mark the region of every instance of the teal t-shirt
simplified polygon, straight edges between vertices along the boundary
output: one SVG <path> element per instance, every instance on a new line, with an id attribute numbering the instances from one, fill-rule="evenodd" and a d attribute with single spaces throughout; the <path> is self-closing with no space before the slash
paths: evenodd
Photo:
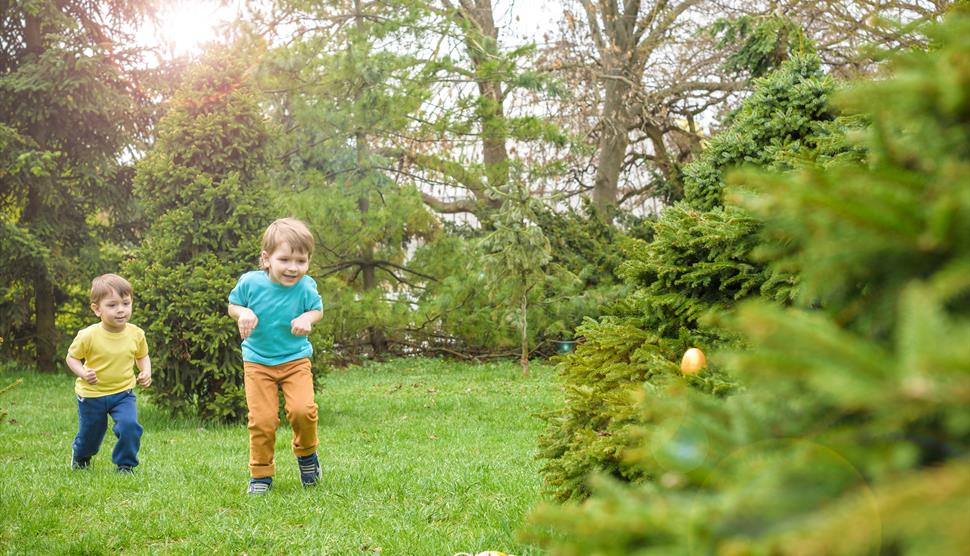
<path id="1" fill-rule="evenodd" d="M 242 342 L 243 361 L 268 365 L 276 365 L 311 356 L 313 351 L 308 337 L 292 335 L 290 321 L 309 310 L 322 310 L 322 301 L 313 278 L 306 276 L 292 286 L 285 286 L 272 281 L 265 271 L 251 271 L 242 275 L 229 295 L 229 303 L 249 308 L 257 315 L 258 322 L 251 335 Z"/>

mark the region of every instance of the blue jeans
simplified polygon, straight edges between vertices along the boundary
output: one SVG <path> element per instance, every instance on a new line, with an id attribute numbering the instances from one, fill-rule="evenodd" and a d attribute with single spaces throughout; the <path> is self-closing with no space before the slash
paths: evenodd
<path id="1" fill-rule="evenodd" d="M 137 419 L 136 398 L 131 389 L 104 397 L 88 398 L 77 397 L 78 407 L 79 430 L 72 445 L 76 459 L 87 459 L 98 452 L 107 428 L 107 416 L 111 415 L 114 422 L 112 430 L 118 439 L 112 454 L 112 460 L 115 465 L 133 467 L 138 465 L 137 455 L 143 430 Z"/>

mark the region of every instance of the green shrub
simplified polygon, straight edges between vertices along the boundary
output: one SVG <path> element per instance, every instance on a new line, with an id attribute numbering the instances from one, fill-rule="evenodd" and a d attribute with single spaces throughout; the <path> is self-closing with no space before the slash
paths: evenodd
<path id="1" fill-rule="evenodd" d="M 245 410 L 238 332 L 227 312 L 227 295 L 241 274 L 256 267 L 261 234 L 271 218 L 272 203 L 261 179 L 268 131 L 254 93 L 245 76 L 245 57 L 227 50 L 210 53 L 190 74 L 175 96 L 168 114 L 160 121 L 157 144 L 137 166 L 135 190 L 152 225 L 125 271 L 135 288 L 136 313 L 133 321 L 145 325 L 153 364 L 153 401 L 168 410 L 222 420 L 240 419 Z"/>
<path id="2" fill-rule="evenodd" d="M 560 269 L 572 279 L 565 280 L 553 275 L 547 282 L 546 290 L 550 292 L 550 302 L 544 305 L 545 321 L 550 323 L 540 327 L 540 339 L 550 341 L 575 338 L 577 327 L 587 318 L 596 319 L 610 311 L 612 305 L 627 292 L 618 269 L 626 257 L 620 243 L 626 237 L 644 237 L 651 232 L 650 221 L 636 218 L 626 213 L 616 214 L 616 221 L 624 224 L 619 227 L 607 224 L 587 200 L 581 208 L 537 213 L 537 222 L 543 229 L 552 247 L 552 266 Z"/>
<path id="3" fill-rule="evenodd" d="M 833 82 L 820 71 L 820 59 L 814 55 L 799 55 L 792 58 L 767 77 L 756 80 L 753 93 L 732 116 L 730 127 L 714 137 L 706 147 L 701 158 L 684 168 L 685 201 L 696 210 L 709 210 L 723 203 L 724 171 L 744 165 L 789 169 L 793 159 L 815 157 L 833 132 L 840 134 L 838 127 L 833 130 L 831 124 L 835 117 L 828 102 L 833 89 Z"/>
<path id="4" fill-rule="evenodd" d="M 739 343 L 739 336 L 718 323 L 704 321 L 705 315 L 729 312 L 741 299 L 764 297 L 786 302 L 794 284 L 793 274 L 760 263 L 755 254 L 761 242 L 762 221 L 737 206 L 722 206 L 723 175 L 730 167 L 757 162 L 787 169 L 795 159 L 831 158 L 839 155 L 842 143 L 830 136 L 841 127 L 826 104 L 834 85 L 821 74 L 817 58 L 802 56 L 786 62 L 776 72 L 756 81 L 755 91 L 740 107 L 731 127 L 715 138 L 697 160 L 685 168 L 686 200 L 666 209 L 652 228 L 652 241 L 627 240 L 627 260 L 618 269 L 630 292 L 616 304 L 616 313 L 580 328 L 587 341 L 559 365 L 567 393 L 565 407 L 547 416 L 549 425 L 540 442 L 546 484 L 558 499 L 583 498 L 588 494 L 584 479 L 595 470 L 631 481 L 649 477 L 643 469 L 624 463 L 624 452 L 633 446 L 634 432 L 643 423 L 632 403 L 644 380 L 657 387 L 679 378 L 678 364 L 681 354 L 693 345 L 706 351 Z M 696 390 L 719 396 L 732 390 L 731 380 L 714 368 L 686 382 Z"/>
<path id="5" fill-rule="evenodd" d="M 872 123 L 864 144 L 869 157 L 792 173 L 746 171 L 731 178 L 739 201 L 762 222 L 768 241 L 785 241 L 784 256 L 771 265 L 800 271 L 800 307 L 784 307 L 764 299 L 748 301 L 721 325 L 740 335 L 744 348 L 713 358 L 743 385 L 742 391 L 722 401 L 675 384 L 658 388 L 653 380 L 640 389 L 638 419 L 644 423 L 636 450 L 627 450 L 625 464 L 655 479 L 635 486 L 597 478 L 593 495 L 583 505 L 545 506 L 534 513 L 528 537 L 555 554 L 964 554 L 970 551 L 970 414 L 970 208 L 970 17 L 960 14 L 932 32 L 939 50 L 909 53 L 896 61 L 892 78 L 860 84 L 838 102 L 851 112 L 866 112 Z"/>
<path id="6" fill-rule="evenodd" d="M 509 308 L 500 306 L 495 300 L 512 296 L 512 285 L 491 279 L 484 270 L 486 254 L 477 238 L 448 234 L 417 250 L 409 266 L 421 272 L 439 278 L 430 282 L 417 294 L 412 335 L 417 340 L 425 339 L 431 344 L 438 344 L 441 349 L 472 355 L 481 355 L 499 352 L 514 355 L 518 335 Z M 532 291 L 530 297 L 529 320 L 534 323 L 541 320 L 542 307 L 537 304 L 540 291 Z M 534 345 L 537 326 L 530 330 L 530 338 Z"/>

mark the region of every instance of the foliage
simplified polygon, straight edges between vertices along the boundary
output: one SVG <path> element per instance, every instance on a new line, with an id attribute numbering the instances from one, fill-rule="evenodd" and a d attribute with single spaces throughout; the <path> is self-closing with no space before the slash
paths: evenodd
<path id="1" fill-rule="evenodd" d="M 749 170 L 733 178 L 737 199 L 764 223 L 767 238 L 793 244 L 773 265 L 800 270 L 800 307 L 785 308 L 767 300 L 750 300 L 723 324 L 743 336 L 745 347 L 714 358 L 744 385 L 743 391 L 722 402 L 684 389 L 658 390 L 652 382 L 641 390 L 642 439 L 627 461 L 655 479 L 637 487 L 599 479 L 587 504 L 538 510 L 529 537 L 544 544 L 552 554 L 728 553 L 733 554 L 961 554 L 970 550 L 968 498 L 970 494 L 970 422 L 966 409 L 970 401 L 970 205 L 966 187 L 970 179 L 970 16 L 954 15 L 930 33 L 939 48 L 898 56 L 890 79 L 861 83 L 837 100 L 847 111 L 868 113 L 872 121 L 863 143 L 869 157 L 791 173 Z"/>
<path id="2" fill-rule="evenodd" d="M 409 315 L 412 323 L 405 333 L 414 342 L 408 345 L 415 350 L 467 358 L 511 357 L 516 355 L 516 347 L 521 347 L 521 328 L 517 326 L 520 307 L 510 301 L 516 299 L 515 284 L 510 280 L 502 280 L 485 270 L 491 263 L 481 241 L 480 231 L 476 230 L 469 238 L 446 235 L 418 249 L 409 264 L 411 269 L 439 278 L 427 282 L 425 287 L 415 290 L 414 305 Z M 550 326 L 549 306 L 543 301 L 553 279 L 547 276 L 528 292 L 528 343 L 536 347 L 542 340 L 543 331 Z"/>
<path id="3" fill-rule="evenodd" d="M 264 182 L 265 146 L 270 135 L 252 85 L 246 81 L 247 53 L 227 48 L 212 51 L 191 71 L 173 99 L 169 113 L 160 121 L 156 145 L 137 166 L 135 190 L 152 227 L 124 270 L 134 286 L 136 305 L 135 322 L 144 324 L 154 368 L 153 401 L 170 411 L 194 414 L 207 419 L 238 420 L 245 412 L 238 333 L 226 311 L 228 293 L 241 273 L 256 268 L 260 235 L 271 219 L 272 202 Z"/>
<path id="4" fill-rule="evenodd" d="M 98 237 L 118 208 L 117 197 L 126 184 L 120 161 L 123 149 L 137 141 L 150 121 L 149 100 L 140 90 L 142 71 L 134 69 L 141 56 L 140 50 L 126 48 L 122 43 L 131 38 L 125 31 L 151 10 L 151 4 L 140 2 L 30 1 L 4 2 L 0 24 L 0 250 L 3 262 L 0 282 L 0 334 L 9 340 L 1 347 L 2 354 L 22 361 L 30 357 L 38 370 L 53 371 L 60 333 L 55 321 L 56 312 L 72 292 L 90 279 L 89 269 L 100 266 L 86 256 L 97 249 Z"/>
<path id="5" fill-rule="evenodd" d="M 418 241 L 432 241 L 439 231 L 439 223 L 423 204 L 421 195 L 410 181 L 395 180 L 392 146 L 427 96 L 427 76 L 411 47 L 395 49 L 386 45 L 418 44 L 420 3 L 393 1 L 368 3 L 366 18 L 349 1 L 318 5 L 280 1 L 275 3 L 286 19 L 272 28 L 288 35 L 282 46 L 272 50 L 261 67 L 264 86 L 274 91 L 271 113 L 285 131 L 272 147 L 285 165 L 273 178 L 280 189 L 285 206 L 308 223 L 317 236 L 319 248 L 312 262 L 311 274 L 320 280 L 326 309 L 332 315 L 319 324 L 313 341 L 330 343 L 344 358 L 367 354 L 379 356 L 403 340 L 409 321 L 411 289 L 428 277 L 413 273 L 407 264 L 409 246 Z M 291 41 L 289 24 L 309 30 Z M 346 26 L 331 26 L 342 19 Z"/>
<path id="6" fill-rule="evenodd" d="M 795 54 L 814 53 L 811 41 L 807 39 L 802 28 L 795 22 L 787 17 L 774 15 L 762 16 L 743 15 L 734 19 L 718 19 L 708 31 L 718 38 L 717 45 L 722 48 L 737 44 L 736 50 L 727 57 L 723 64 L 724 69 L 733 73 L 747 73 L 754 77 L 761 77 L 774 70 L 783 62 Z"/>
<path id="7" fill-rule="evenodd" d="M 652 241 L 630 240 L 626 242 L 627 261 L 618 269 L 630 292 L 616 304 L 616 313 L 585 325 L 578 330 L 587 340 L 559 365 L 567 391 L 566 407 L 549 415 L 549 429 L 540 442 L 547 484 L 559 499 L 582 498 L 588 494 L 584 478 L 596 469 L 627 480 L 642 480 L 649 475 L 622 462 L 624 449 L 630 448 L 641 418 L 633 406 L 633 396 L 645 380 L 657 388 L 677 378 L 679 357 L 687 348 L 700 346 L 704 351 L 739 343 L 738 333 L 704 320 L 705 315 L 728 312 L 741 300 L 755 296 L 786 301 L 795 282 L 792 274 L 764 265 L 754 254 L 761 242 L 761 221 L 740 207 L 720 205 L 724 171 L 739 164 L 758 161 L 774 167 L 789 168 L 794 157 L 806 159 L 835 156 L 842 143 L 827 136 L 838 128 L 826 103 L 833 85 L 821 75 L 817 59 L 796 57 L 768 76 L 757 81 L 756 90 L 742 105 L 731 127 L 715 138 L 697 161 L 686 167 L 687 199 L 665 210 L 652 228 Z M 685 382 L 694 389 L 720 396 L 732 390 L 731 380 L 716 369 Z"/>
<path id="8" fill-rule="evenodd" d="M 461 354 L 476 356 L 498 353 L 508 356 L 514 355 L 517 338 L 513 326 L 502 317 L 506 313 L 495 305 L 494 298 L 502 299 L 511 297 L 510 284 L 493 282 L 484 270 L 486 265 L 485 254 L 480 241 L 480 229 L 465 236 L 448 234 L 416 250 L 409 266 L 425 274 L 438 277 L 415 293 L 416 308 L 412 317 L 414 324 L 409 334 L 444 354 Z M 534 323 L 538 315 L 530 312 L 529 320 Z M 529 311 L 538 310 L 533 303 Z"/>
<path id="9" fill-rule="evenodd" d="M 611 225 L 599 215 L 589 201 L 585 200 L 579 209 L 540 210 L 534 215 L 550 244 L 553 264 L 573 280 L 550 280 L 546 287 L 555 291 L 551 297 L 555 300 L 548 309 L 552 324 L 543 332 L 547 339 L 570 339 L 575 336 L 575 328 L 586 318 L 597 318 L 626 290 L 617 271 L 625 256 L 619 242 L 627 236 L 646 238 L 652 229 L 647 222 L 621 212 L 615 216 L 615 221 L 622 221 L 625 225 Z"/>
<path id="10" fill-rule="evenodd" d="M 799 55 L 793 57 L 768 77 L 756 80 L 753 93 L 732 116 L 729 128 L 713 138 L 707 146 L 702 157 L 684 169 L 685 198 L 689 205 L 698 210 L 709 210 L 722 203 L 723 172 L 740 165 L 770 166 L 781 170 L 793 167 L 793 160 L 830 155 L 820 147 L 836 139 L 830 139 L 831 135 L 840 133 L 839 126 L 833 126 L 834 115 L 827 101 L 833 89 L 832 80 L 821 73 L 819 59 L 812 55 Z M 835 155 L 841 154 L 842 149 L 836 149 Z"/>
<path id="11" fill-rule="evenodd" d="M 618 303 L 629 293 L 621 268 L 628 254 L 626 248 L 632 238 L 648 242 L 653 238 L 655 221 L 653 216 L 644 218 L 619 209 L 609 218 L 603 218 L 587 198 L 580 208 L 541 212 L 537 214 L 537 219 L 552 247 L 552 265 L 563 270 L 560 275 L 571 279 L 552 279 L 545 287 L 552 292 L 549 296 L 552 301 L 547 308 L 550 325 L 542 331 L 546 340 L 571 339 L 577 337 L 577 328 L 586 320 L 617 312 Z"/>
<path id="12" fill-rule="evenodd" d="M 580 210 L 555 210 L 535 203 L 530 217 L 541 229 L 550 246 L 550 258 L 543 277 L 530 291 L 528 301 L 529 343 L 533 352 L 549 353 L 554 341 L 576 338 L 576 329 L 587 317 L 598 317 L 624 293 L 625 287 L 616 272 L 624 257 L 618 241 L 630 233 L 646 238 L 649 231 L 645 223 L 627 215 L 619 215 L 629 222 L 628 230 L 622 231 L 600 219 L 588 203 Z M 478 357 L 494 354 L 514 355 L 513 347 L 520 342 L 515 325 L 517 307 L 501 301 L 514 299 L 513 285 L 485 272 L 488 262 L 481 242 L 482 230 L 459 229 L 448 230 L 441 238 L 418 249 L 409 264 L 411 268 L 439 278 L 417 292 L 414 329 L 408 332 L 416 338 L 447 338 L 449 342 L 441 346 L 441 353 L 455 352 Z"/>

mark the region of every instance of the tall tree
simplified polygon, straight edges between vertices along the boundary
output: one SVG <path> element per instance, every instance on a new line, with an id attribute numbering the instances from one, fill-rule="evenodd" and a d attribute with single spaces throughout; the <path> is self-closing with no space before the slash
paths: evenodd
<path id="1" fill-rule="evenodd" d="M 442 0 L 446 16 L 458 25 L 464 45 L 465 52 L 472 69 L 470 76 L 478 89 L 476 115 L 479 119 L 482 162 L 484 169 L 484 182 L 467 181 L 467 189 L 478 206 L 477 215 L 484 216 L 483 208 L 496 209 L 501 205 L 501 200 L 490 197 L 487 193 L 489 187 L 500 190 L 508 183 L 509 157 L 502 121 L 506 117 L 504 84 L 501 75 L 489 74 L 485 67 L 494 66 L 500 55 L 498 33 L 491 0 L 460 0 L 457 5 L 449 0 Z M 444 209 L 448 206 L 440 203 L 433 196 L 425 195 L 425 199 L 433 208 Z"/>
<path id="2" fill-rule="evenodd" d="M 277 176 L 281 186 L 291 192 L 287 203 L 308 220 L 323 244 L 314 264 L 317 277 L 339 276 L 324 286 L 333 303 L 327 307 L 353 326 L 351 331 L 334 339 L 345 349 L 350 344 L 366 343 L 371 353 L 381 355 L 389 348 L 389 327 L 407 297 L 396 295 L 424 277 L 406 266 L 407 244 L 414 238 L 431 238 L 438 224 L 422 203 L 420 194 L 389 154 L 405 132 L 409 119 L 428 96 L 426 69 L 413 54 L 419 47 L 421 4 L 396 0 L 349 0 L 309 6 L 302 3 L 277 2 L 271 7 L 282 15 L 276 17 L 257 10 L 254 23 L 280 43 L 265 60 L 266 85 L 274 100 L 271 113 L 285 127 L 279 154 L 287 170 Z M 298 30 L 294 37 L 287 36 L 294 27 Z M 265 5 L 255 4 L 254 10 L 265 9 Z"/>
<path id="3" fill-rule="evenodd" d="M 584 98 L 561 112 L 574 118 L 574 122 L 595 141 L 595 162 L 589 176 L 594 204 L 603 217 L 612 218 L 610 213 L 624 197 L 644 193 L 641 186 L 652 181 L 645 174 L 655 170 L 663 181 L 679 181 L 678 167 L 699 144 L 700 136 L 694 118 L 706 109 L 708 102 L 722 100 L 727 93 L 745 88 L 744 80 L 726 79 L 718 58 L 711 50 L 709 41 L 695 40 L 710 9 L 700 0 L 642 2 L 638 0 L 619 2 L 603 0 L 582 0 L 567 5 L 564 14 L 563 42 L 546 52 L 546 64 L 563 70 L 565 77 Z M 620 186 L 624 178 L 631 183 L 626 189 Z M 633 175 L 624 175 L 639 166 L 640 171 Z"/>
<path id="4" fill-rule="evenodd" d="M 407 169 L 417 173 L 421 182 L 424 202 L 439 214 L 465 214 L 490 227 L 490 214 L 502 206 L 502 201 L 490 192 L 503 190 L 518 172 L 533 185 L 555 166 L 555 162 L 544 162 L 534 151 L 554 152 L 568 146 L 567 137 L 543 115 L 511 106 L 525 95 L 555 96 L 561 94 L 558 84 L 546 74 L 535 71 L 531 64 L 536 50 L 533 42 L 514 47 L 505 45 L 492 0 L 442 0 L 429 3 L 434 17 L 430 22 L 438 41 L 432 49 L 422 53 L 435 80 L 432 98 L 424 105 L 416 125 L 411 127 L 412 141 L 403 143 L 399 156 L 408 164 Z"/>
<path id="5" fill-rule="evenodd" d="M 807 45 L 816 43 L 826 64 L 841 74 L 872 70 L 879 56 L 858 48 L 868 41 L 897 48 L 920 42 L 919 34 L 910 33 L 914 25 L 940 14 L 946 1 L 899 2 L 880 0 L 854 0 L 850 2 L 798 2 L 791 0 L 770 0 L 740 3 L 702 0 L 634 0 L 623 2 L 600 0 L 576 0 L 564 4 L 560 34 L 543 51 L 542 66 L 556 71 L 577 94 L 556 111 L 556 119 L 564 128 L 589 138 L 593 155 L 574 159 L 576 188 L 590 191 L 598 210 L 607 217 L 611 207 L 628 202 L 654 199 L 665 205 L 682 197 L 682 168 L 694 158 L 709 133 L 705 124 L 732 107 L 750 89 L 749 78 L 764 74 Z"/>
<path id="6" fill-rule="evenodd" d="M 59 338 L 54 316 L 67 284 L 80 281 L 70 271 L 82 246 L 95 240 L 90 235 L 91 216 L 107 205 L 117 181 L 120 152 L 145 125 L 138 104 L 148 99 L 139 92 L 136 65 L 140 52 L 133 45 L 131 30 L 149 11 L 151 2 L 94 1 L 3 1 L 0 15 L 0 144 L 4 166 L 0 171 L 0 216 L 3 228 L 0 257 L 23 264 L 4 265 L 0 325 L 3 335 L 33 345 L 37 369 L 52 372 Z"/>

